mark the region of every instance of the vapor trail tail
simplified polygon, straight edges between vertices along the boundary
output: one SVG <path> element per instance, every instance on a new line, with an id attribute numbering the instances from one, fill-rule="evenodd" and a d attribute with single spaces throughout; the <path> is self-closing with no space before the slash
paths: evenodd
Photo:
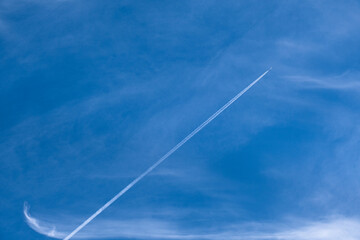
<path id="1" fill-rule="evenodd" d="M 195 135 L 213 120 L 232 104 L 234 102 L 245 93 L 262 78 L 271 70 L 271 68 L 265 72 L 239 93 L 225 104 L 225 105 L 218 110 L 205 121 L 194 130 L 182 140 L 150 167 L 144 172 L 130 183 L 110 200 L 87 219 L 67 236 L 62 240 L 68 240 L 72 238 L 72 237 L 89 223 L 102 212 L 114 202 L 148 174 L 164 161 L 178 149 Z"/>

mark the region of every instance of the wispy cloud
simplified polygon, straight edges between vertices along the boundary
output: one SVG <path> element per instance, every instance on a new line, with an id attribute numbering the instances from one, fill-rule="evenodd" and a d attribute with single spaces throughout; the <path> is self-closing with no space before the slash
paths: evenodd
<path id="1" fill-rule="evenodd" d="M 46 223 L 35 218 L 30 215 L 29 211 L 29 207 L 27 203 L 25 203 L 24 206 L 24 211 L 23 209 L 24 216 L 26 221 L 29 226 L 30 227 L 37 232 L 43 235 L 45 235 L 49 237 L 57 238 L 61 238 L 62 234 L 61 232 L 57 232 L 55 226 Z"/>
<path id="2" fill-rule="evenodd" d="M 235 240 L 251 239 L 258 240 L 268 240 L 272 239 L 281 240 L 336 240 L 340 239 L 345 240 L 352 240 L 359 239 L 360 235 L 360 220 L 339 216 L 335 216 L 322 220 L 314 221 L 290 220 L 279 223 L 252 222 L 244 223 L 232 224 L 222 228 L 214 229 L 215 228 L 206 229 L 190 230 L 179 227 L 176 223 L 159 219 L 144 218 L 128 220 L 100 219 L 78 234 L 75 238 L 82 239 L 97 239 L 120 238 L 147 239 L 193 239 L 216 240 L 224 239 Z M 29 212 L 29 208 L 25 205 L 24 210 L 24 215 L 28 224 L 32 229 L 40 234 L 59 239 L 63 238 L 72 227 L 68 220 L 61 223 L 51 223 L 32 217 Z M 71 222 L 75 218 L 71 217 Z M 58 227 L 59 231 L 54 227 Z"/>
<path id="3" fill-rule="evenodd" d="M 356 91 L 360 90 L 360 86 L 359 73 L 357 72 L 346 72 L 336 76 L 330 76 L 326 77 L 322 76 L 317 77 L 315 76 L 297 75 L 287 76 L 283 77 L 295 83 L 301 84 L 301 88 L 311 88 L 324 89 L 343 90 Z"/>

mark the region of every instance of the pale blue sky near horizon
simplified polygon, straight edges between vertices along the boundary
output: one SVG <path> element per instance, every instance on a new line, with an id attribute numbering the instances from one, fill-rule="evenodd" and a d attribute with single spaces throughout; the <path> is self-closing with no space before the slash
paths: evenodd
<path id="1" fill-rule="evenodd" d="M 222 239 L 293 240 L 351 240 L 360 238 L 360 162 L 360 30 L 360 3 L 356 1 L 227 1 L 201 0 L 195 1 L 1 0 L 0 8 L 0 240 L 63 238 L 230 99 L 270 67 L 271 72 L 210 124 L 76 235 L 74 239 L 194 239 L 218 240 Z"/>

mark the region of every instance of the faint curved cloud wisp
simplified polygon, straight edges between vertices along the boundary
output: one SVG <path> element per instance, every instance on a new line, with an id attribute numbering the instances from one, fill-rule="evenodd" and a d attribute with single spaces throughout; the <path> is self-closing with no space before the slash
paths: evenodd
<path id="1" fill-rule="evenodd" d="M 24 216 L 29 227 L 33 229 L 35 231 L 43 235 L 45 235 L 49 237 L 61 239 L 65 234 L 59 233 L 56 230 L 55 226 L 52 226 L 46 223 L 44 223 L 35 218 L 30 215 L 29 210 L 29 205 L 26 203 L 24 203 L 24 211 L 23 209 Z"/>

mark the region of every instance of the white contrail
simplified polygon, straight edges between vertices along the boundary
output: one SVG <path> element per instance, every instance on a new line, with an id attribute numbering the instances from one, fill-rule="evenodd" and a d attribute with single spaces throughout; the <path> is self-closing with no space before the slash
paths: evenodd
<path id="1" fill-rule="evenodd" d="M 97 216 L 102 212 L 137 183 L 164 161 L 178 149 L 195 135 L 226 109 L 234 102 L 245 93 L 262 78 L 271 70 L 271 68 L 265 72 L 239 93 L 229 101 L 222 107 L 212 115 L 204 122 L 194 130 L 187 136 L 169 151 L 143 173 L 135 179 L 116 195 L 87 219 L 72 232 L 62 240 L 69 240 L 78 232 L 89 223 Z"/>

